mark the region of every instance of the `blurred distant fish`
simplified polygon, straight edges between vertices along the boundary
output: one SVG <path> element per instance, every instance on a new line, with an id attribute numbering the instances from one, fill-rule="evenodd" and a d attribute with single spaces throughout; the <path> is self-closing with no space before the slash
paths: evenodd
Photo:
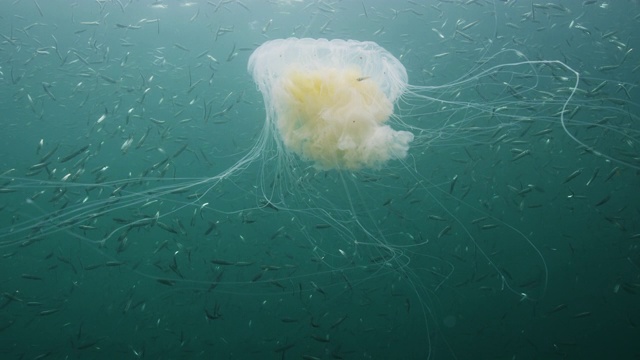
<path id="1" fill-rule="evenodd" d="M 57 101 L 56 97 L 53 94 L 50 90 L 51 84 L 44 82 L 42 82 L 42 86 L 45 92 L 52 100 Z"/>
<path id="2" fill-rule="evenodd" d="M 76 157 L 87 150 L 89 147 L 89 145 L 85 145 L 79 149 L 67 155 L 60 159 L 59 160 L 60 163 L 64 163 L 67 162 Z"/>

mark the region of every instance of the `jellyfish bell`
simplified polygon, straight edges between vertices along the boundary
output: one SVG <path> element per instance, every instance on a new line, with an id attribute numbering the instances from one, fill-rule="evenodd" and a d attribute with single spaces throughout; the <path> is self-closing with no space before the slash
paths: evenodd
<path id="1" fill-rule="evenodd" d="M 306 160 L 312 161 L 315 167 L 323 170 L 334 169 L 357 170 L 365 168 L 380 168 L 389 160 L 405 158 L 414 134 L 408 131 L 396 130 L 386 124 L 393 114 L 395 101 L 407 90 L 407 74 L 403 65 L 392 55 L 374 42 L 361 42 L 350 40 L 305 39 L 289 38 L 269 41 L 257 48 L 249 59 L 248 68 L 264 98 L 267 115 L 268 126 L 277 131 L 286 148 Z"/>

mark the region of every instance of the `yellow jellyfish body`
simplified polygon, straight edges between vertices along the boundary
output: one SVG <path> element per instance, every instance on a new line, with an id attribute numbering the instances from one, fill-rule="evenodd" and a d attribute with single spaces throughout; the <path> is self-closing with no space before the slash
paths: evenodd
<path id="1" fill-rule="evenodd" d="M 394 104 L 407 88 L 407 75 L 404 66 L 393 56 L 375 43 L 349 40 L 303 39 L 290 38 L 266 42 L 254 51 L 249 60 L 248 67 L 264 98 L 268 121 L 279 134 L 285 148 L 310 161 L 319 169 L 337 169 L 356 170 L 364 168 L 379 168 L 391 159 L 404 159 L 414 135 L 407 131 L 397 131 L 385 124 L 393 114 Z"/>

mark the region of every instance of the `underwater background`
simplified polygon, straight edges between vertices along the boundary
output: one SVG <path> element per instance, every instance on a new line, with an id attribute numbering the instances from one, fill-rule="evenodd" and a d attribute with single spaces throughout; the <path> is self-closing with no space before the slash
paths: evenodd
<path id="1" fill-rule="evenodd" d="M 640 359 L 640 249 L 639 52 L 640 5 L 635 1 L 505 1 L 495 0 L 399 1 L 261 1 L 3 0 L 0 18 L 0 317 L 0 359 L 541 359 Z M 278 149 L 277 132 L 262 143 L 265 110 L 263 97 L 247 70 L 247 59 L 266 40 L 292 37 L 373 40 L 403 62 L 413 91 L 398 102 L 391 127 L 409 129 L 416 137 L 406 158 L 375 169 L 354 172 L 314 169 L 311 163 Z M 534 63 L 543 60 L 562 62 L 565 66 Z M 247 154 L 260 154 L 237 166 Z"/>

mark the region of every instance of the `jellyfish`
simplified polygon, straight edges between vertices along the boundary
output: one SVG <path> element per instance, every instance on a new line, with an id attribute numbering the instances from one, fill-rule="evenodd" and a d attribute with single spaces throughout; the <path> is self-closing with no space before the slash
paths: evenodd
<path id="1" fill-rule="evenodd" d="M 215 172 L 194 178 L 180 177 L 164 178 L 165 170 L 180 162 L 194 145 L 188 144 L 147 164 L 146 155 L 136 171 L 104 183 L 103 174 L 113 170 L 98 162 L 97 142 L 82 151 L 83 159 L 77 166 L 92 166 L 93 170 L 66 170 L 57 181 L 52 170 L 51 180 L 15 176 L 16 170 L 1 175 L 8 195 L 23 198 L 15 224 L 8 224 L 0 236 L 0 246 L 7 248 L 33 243 L 32 238 L 61 236 L 98 246 L 96 251 L 112 262 L 131 245 L 122 239 L 139 227 L 152 232 L 168 229 L 173 234 L 179 224 L 191 223 L 202 234 L 214 234 L 216 227 L 204 219 L 215 214 L 233 222 L 238 218 L 251 225 L 255 216 L 271 209 L 290 216 L 282 230 L 274 220 L 260 231 L 271 232 L 274 239 L 294 232 L 288 222 L 295 222 L 299 237 L 311 244 L 315 258 L 335 271 L 355 268 L 353 259 L 384 259 L 382 269 L 391 264 L 407 270 L 409 248 L 415 257 L 419 247 L 430 240 L 415 214 L 430 212 L 430 219 L 448 219 L 452 222 L 430 230 L 437 239 L 459 233 L 481 249 L 475 239 L 485 235 L 464 219 L 479 214 L 491 218 L 489 200 L 480 205 L 464 200 L 477 192 L 478 174 L 450 174 L 450 162 L 441 149 L 453 152 L 456 161 L 484 161 L 468 147 L 487 145 L 497 149 L 505 138 L 530 131 L 544 131 L 543 126 L 557 122 L 556 111 L 562 119 L 576 87 L 568 80 L 563 96 L 553 97 L 545 89 L 556 85 L 548 72 L 571 70 L 554 61 L 529 61 L 514 51 L 502 51 L 482 59 L 476 66 L 456 75 L 443 85 L 412 84 L 404 64 L 382 46 L 370 41 L 285 38 L 268 41 L 257 48 L 248 59 L 248 69 L 265 102 L 256 106 L 256 112 L 267 112 L 263 121 L 252 121 L 258 129 L 258 138 L 245 137 L 249 142 L 247 153 L 237 158 L 225 155 L 232 162 Z M 528 243 L 528 238 L 508 225 L 513 220 L 508 218 L 486 224 L 485 229 L 514 234 Z M 414 214 L 398 215 L 395 203 L 419 207 Z M 404 227 L 384 223 L 392 216 L 399 216 Z M 531 152 L 524 149 L 514 153 L 514 162 Z M 37 168 L 49 166 L 49 160 L 34 160 Z M 110 214 L 119 214 L 113 223 L 103 220 Z M 44 202 L 40 194 L 52 193 L 50 202 Z M 120 251 L 114 255 L 102 249 L 115 247 Z M 259 176 L 245 176 L 253 166 Z M 228 184 L 241 191 L 227 193 Z M 79 176 L 85 182 L 66 182 Z M 157 277 L 152 268 L 143 272 Z M 101 228 L 99 234 L 85 229 Z M 330 232 L 335 243 L 326 241 Z M 515 56 L 516 61 L 506 59 L 506 55 Z M 493 181 L 506 181 L 497 175 Z M 29 194 L 34 187 L 41 191 Z M 63 166 L 54 160 L 52 166 Z M 91 134 L 97 138 L 104 133 Z"/>
<path id="2" fill-rule="evenodd" d="M 323 170 L 333 169 L 358 170 L 365 168 L 380 168 L 389 160 L 406 158 L 410 143 L 414 137 L 410 131 L 395 130 L 387 124 L 394 111 L 394 104 L 407 88 L 407 73 L 401 62 L 383 48 L 373 42 L 360 42 L 352 40 L 303 39 L 289 38 L 267 41 L 256 49 L 249 59 L 248 68 L 263 96 L 267 114 L 267 123 L 275 129 L 287 149 Z"/>
<path id="3" fill-rule="evenodd" d="M 606 157 L 623 141 L 601 141 L 599 134 L 633 141 L 637 136 L 620 119 L 638 117 L 620 109 L 603 105 L 596 91 L 577 97 L 579 73 L 558 61 L 530 60 L 514 50 L 483 53 L 467 68 L 441 73 L 434 79 L 429 68 L 420 67 L 370 41 L 289 38 L 264 42 L 248 58 L 248 69 L 258 90 L 246 97 L 261 95 L 264 102 L 238 100 L 220 113 L 241 108 L 252 128 L 234 127 L 232 135 L 246 142 L 232 151 L 220 144 L 222 156 L 212 162 L 197 142 L 227 140 L 201 133 L 207 124 L 197 124 L 196 131 L 174 136 L 163 120 L 153 121 L 162 131 L 151 131 L 159 145 L 128 152 L 120 167 L 99 148 L 114 145 L 113 139 L 150 133 L 142 121 L 120 126 L 116 132 L 93 131 L 73 162 L 56 157 L 57 146 L 66 147 L 82 136 L 47 146 L 32 162 L 33 175 L 21 175 L 20 169 L 2 170 L 2 200 L 12 199 L 0 237 L 5 266 L 24 264 L 24 259 L 42 259 L 73 272 L 128 270 L 134 277 L 118 277 L 118 285 L 137 289 L 140 278 L 172 294 L 213 290 L 229 304 L 245 293 L 270 309 L 294 307 L 303 299 L 304 311 L 327 298 L 353 312 L 371 299 L 357 287 L 380 286 L 380 294 L 402 294 L 407 304 L 417 304 L 424 320 L 436 313 L 429 308 L 431 295 L 451 289 L 451 284 L 466 284 L 478 274 L 493 288 L 512 292 L 519 301 L 536 300 L 545 294 L 548 270 L 538 242 L 547 236 L 534 235 L 539 214 L 527 215 L 554 199 L 539 189 L 539 173 L 558 171 L 531 161 L 533 153 L 547 153 L 569 164 L 575 145 L 555 141 L 562 128 L 586 152 Z M 297 293 L 296 304 L 278 301 L 284 289 Z M 204 301 L 208 319 L 217 317 L 217 304 Z M 365 327 L 387 326 L 372 317 L 358 320 Z M 159 101 L 157 110 L 149 105 L 148 112 L 165 112 L 167 104 Z M 456 321 L 444 316 L 444 326 L 451 329 Z M 604 110 L 619 118 L 597 117 Z M 205 120 L 211 104 L 203 100 Z M 147 89 L 139 97 L 131 102 L 143 102 Z M 386 295 L 376 299 L 388 307 Z M 263 333 L 270 329 L 253 323 Z M 344 317 L 334 318 L 337 327 Z M 573 116 L 579 111 L 588 117 Z"/>
<path id="4" fill-rule="evenodd" d="M 479 241 L 492 231 L 491 239 L 519 237 L 540 259 L 540 252 L 516 226 L 516 212 L 492 213 L 499 196 L 486 199 L 485 194 L 499 189 L 512 189 L 519 197 L 534 189 L 525 184 L 516 189 L 503 173 L 523 163 L 531 153 L 546 151 L 562 156 L 562 146 L 548 139 L 531 144 L 518 138 L 529 133 L 541 140 L 550 127 L 560 125 L 571 136 L 586 128 L 607 128 L 612 136 L 629 137 L 621 125 L 572 121 L 571 111 L 601 108 L 589 97 L 578 101 L 578 106 L 568 107 L 577 89 L 578 73 L 558 61 L 530 60 L 517 51 L 502 50 L 493 55 L 483 55 L 471 68 L 452 74 L 440 85 L 427 84 L 426 71 L 416 72 L 381 46 L 370 41 L 287 38 L 268 41 L 257 48 L 248 59 L 248 70 L 265 103 L 253 102 L 256 115 L 251 124 L 257 128 L 257 137 L 243 136 L 248 150 L 238 158 L 224 154 L 229 164 L 206 175 L 199 167 L 196 177 L 164 177 L 166 170 L 179 164 L 196 146 L 191 143 L 154 159 L 141 154 L 140 167 L 106 182 L 106 174 L 116 170 L 100 162 L 99 147 L 106 132 L 92 133 L 96 140 L 83 147 L 75 169 L 65 168 L 72 163 L 53 160 L 48 154 L 34 159 L 32 169 L 60 167 L 60 171 L 51 171 L 49 180 L 19 176 L 19 170 L 9 170 L 2 174 L 4 198 L 15 197 L 16 215 L 0 234 L 0 248 L 15 248 L 56 236 L 75 239 L 96 246 L 96 253 L 114 262 L 131 247 L 126 235 L 141 228 L 160 236 L 182 232 L 177 228 L 187 223 L 204 235 L 215 234 L 219 222 L 255 224 L 255 218 L 272 209 L 287 220 L 282 227 L 272 220 L 259 231 L 270 234 L 274 243 L 280 236 L 293 238 L 293 233 L 310 244 L 314 257 L 335 272 L 359 268 L 355 263 L 374 261 L 381 271 L 391 269 L 409 271 L 408 265 L 425 243 L 455 234 L 470 240 L 471 247 L 446 249 L 464 258 L 468 248 L 485 249 Z M 497 154 L 505 151 L 514 155 L 511 159 L 476 156 L 474 146 L 488 147 Z M 584 149 L 616 143 L 576 140 Z M 523 253 L 522 249 L 504 250 L 518 242 L 514 241 L 499 245 L 505 254 Z M 488 174 L 476 172 L 479 163 L 496 172 Z M 194 155 L 203 164 L 210 162 L 203 151 Z M 486 256 L 496 273 L 502 274 L 495 261 Z M 135 270 L 158 277 L 153 268 Z M 451 166 L 455 163 L 465 164 L 464 173 Z M 540 272 L 546 277 L 546 266 L 541 259 Z M 401 205 L 414 210 L 404 213 L 397 210 Z M 105 220 L 110 214 L 118 214 L 113 222 Z M 441 255 L 442 269 L 450 268 Z M 491 219 L 477 225 L 473 221 L 484 218 Z M 425 219 L 435 225 L 422 226 Z M 438 258 L 429 252 L 424 258 Z M 217 215 L 225 220 L 210 220 Z M 115 254 L 103 249 L 118 249 Z"/>

